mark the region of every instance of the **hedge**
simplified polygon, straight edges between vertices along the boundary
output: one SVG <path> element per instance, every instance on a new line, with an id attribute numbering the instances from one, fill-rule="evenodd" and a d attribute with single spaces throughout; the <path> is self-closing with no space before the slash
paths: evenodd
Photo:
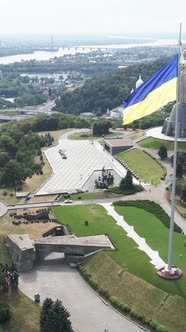
<path id="1" fill-rule="evenodd" d="M 98 293 L 106 298 L 111 304 L 114 307 L 118 310 L 123 314 L 128 315 L 135 320 L 142 323 L 144 325 L 148 326 L 152 330 L 158 332 L 169 332 L 163 325 L 159 325 L 158 322 L 154 321 L 150 319 L 146 319 L 145 316 L 138 312 L 133 310 L 126 304 L 120 301 L 117 297 L 113 296 L 110 295 L 109 290 L 105 289 L 102 285 L 98 283 L 96 279 L 95 279 L 89 274 L 85 268 L 85 267 L 80 264 L 77 267 L 78 270 L 84 278 Z"/>

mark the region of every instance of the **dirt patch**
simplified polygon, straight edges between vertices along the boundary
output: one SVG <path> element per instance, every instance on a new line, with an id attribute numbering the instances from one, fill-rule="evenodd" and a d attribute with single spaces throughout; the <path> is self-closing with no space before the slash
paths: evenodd
<path id="1" fill-rule="evenodd" d="M 57 144 L 58 143 L 58 139 L 65 133 L 70 130 L 68 129 L 60 129 L 62 130 L 50 131 L 46 131 L 37 133 L 41 136 L 41 135 L 45 136 L 43 135 L 50 133 L 51 136 L 53 136 L 54 140 L 53 144 Z"/>
<path id="2" fill-rule="evenodd" d="M 43 196 L 35 196 L 29 200 L 29 203 L 33 203 L 44 202 L 51 202 L 55 201 L 55 200 L 57 196 L 58 195 L 45 195 Z"/>

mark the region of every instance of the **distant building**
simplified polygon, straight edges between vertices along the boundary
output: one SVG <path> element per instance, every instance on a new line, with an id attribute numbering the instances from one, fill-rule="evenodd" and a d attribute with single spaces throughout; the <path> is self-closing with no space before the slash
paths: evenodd
<path id="1" fill-rule="evenodd" d="M 107 151 L 112 155 L 115 155 L 122 152 L 127 150 L 133 148 L 133 142 L 128 138 L 118 137 L 114 137 L 112 138 L 105 138 L 103 141 L 103 148 Z"/>
<path id="2" fill-rule="evenodd" d="M 95 113 L 87 112 L 83 112 L 85 113 L 80 113 L 80 116 L 84 118 L 97 118 L 96 114 Z"/>
<path id="3" fill-rule="evenodd" d="M 136 88 L 138 88 L 143 82 L 142 77 L 141 79 L 141 75 L 139 75 L 139 78 L 136 82 Z"/>
<path id="4" fill-rule="evenodd" d="M 123 111 L 124 107 L 123 106 L 119 106 L 110 111 L 110 116 L 111 118 L 120 119 L 123 117 Z"/>

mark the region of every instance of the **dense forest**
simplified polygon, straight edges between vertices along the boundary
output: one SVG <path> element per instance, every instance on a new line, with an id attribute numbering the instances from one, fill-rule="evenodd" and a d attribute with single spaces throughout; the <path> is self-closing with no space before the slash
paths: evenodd
<path id="1" fill-rule="evenodd" d="M 139 74 L 141 74 L 144 81 L 151 75 L 158 70 L 170 60 L 170 58 L 163 58 L 153 62 L 133 65 L 126 68 L 114 70 L 112 73 L 106 74 L 99 78 L 95 79 L 87 80 L 83 87 L 70 92 L 66 92 L 61 95 L 60 98 L 56 99 L 56 106 L 54 109 L 57 111 L 69 114 L 75 114 L 77 115 L 84 112 L 91 112 L 95 113 L 100 116 L 102 114 L 106 113 L 107 109 L 112 109 L 122 104 L 123 100 L 127 97 L 130 92 L 132 88 L 135 88 L 135 84 L 138 78 Z"/>
<path id="2" fill-rule="evenodd" d="M 50 134 L 42 136 L 39 135 L 30 130 L 28 131 L 23 122 L 18 122 L 14 121 L 0 127 L 0 185 L 18 185 L 28 177 L 31 177 L 34 173 L 38 174 L 42 174 L 43 159 L 41 151 L 42 147 L 52 145 L 53 139 Z"/>
<path id="3" fill-rule="evenodd" d="M 10 73 L 10 72 L 15 73 L 35 73 L 33 74 L 45 73 L 68 72 L 74 71 L 79 72 L 83 74 L 90 75 L 94 75 L 102 73 L 111 72 L 115 69 L 117 68 L 118 64 L 114 63 L 90 63 L 89 61 L 81 63 L 79 62 L 60 62 L 60 58 L 58 61 L 54 62 L 45 62 L 33 60 L 22 62 L 17 62 L 10 64 L 4 65 L 0 65 L 0 70 L 2 70 L 3 74 Z"/>
<path id="4" fill-rule="evenodd" d="M 0 99 L 0 105 L 2 107 L 6 106 L 6 108 L 16 107 L 20 107 L 32 105 L 36 105 L 41 104 L 47 101 L 47 97 L 39 87 L 34 85 L 27 82 L 25 82 L 25 77 L 15 74 L 10 74 L 10 73 L 5 75 L 5 77 L 0 77 L 0 98 L 2 97 L 9 98 L 14 98 L 14 103 L 11 103 L 2 99 Z"/>

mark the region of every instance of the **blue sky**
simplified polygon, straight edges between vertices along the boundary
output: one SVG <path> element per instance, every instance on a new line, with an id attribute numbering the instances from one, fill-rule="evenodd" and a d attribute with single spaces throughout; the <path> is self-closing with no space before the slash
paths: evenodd
<path id="1" fill-rule="evenodd" d="M 67 33 L 71 34 L 76 33 L 94 34 L 113 33 L 113 34 L 142 33 L 177 32 L 179 29 L 179 23 L 182 22 L 183 32 L 186 32 L 186 0 L 180 0 L 175 1 L 167 0 L 131 0 L 129 1 L 123 0 L 48 0 L 0 0 L 0 34 L 13 33 Z"/>

